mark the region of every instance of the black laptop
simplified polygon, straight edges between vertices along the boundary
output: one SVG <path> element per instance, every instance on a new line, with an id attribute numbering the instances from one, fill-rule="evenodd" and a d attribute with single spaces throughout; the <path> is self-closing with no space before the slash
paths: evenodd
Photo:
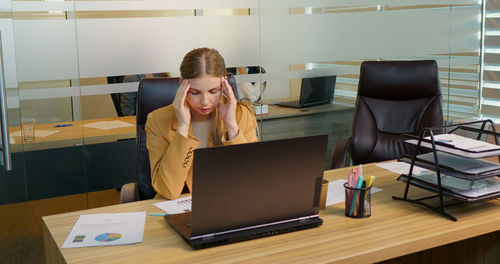
<path id="1" fill-rule="evenodd" d="M 334 89 L 336 81 L 336 76 L 321 76 L 323 77 L 302 78 L 299 101 L 292 101 L 276 103 L 276 105 L 287 107 L 300 108 L 308 107 L 317 105 L 330 103 L 333 98 L 334 94 Z"/>
<path id="2" fill-rule="evenodd" d="M 319 214 L 320 197 L 328 135 L 313 136 L 218 147 L 196 149 L 194 153 L 192 208 L 191 212 L 165 216 L 168 223 L 195 249 L 203 248 L 315 227 L 322 224 Z"/>

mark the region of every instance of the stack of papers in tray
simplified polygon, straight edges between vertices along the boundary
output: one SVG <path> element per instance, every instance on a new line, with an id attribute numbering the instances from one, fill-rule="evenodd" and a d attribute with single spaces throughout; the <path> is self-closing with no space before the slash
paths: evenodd
<path id="1" fill-rule="evenodd" d="M 437 142 L 444 143 L 451 145 L 456 148 L 460 148 L 460 149 L 478 152 L 483 151 L 500 150 L 500 146 L 495 145 L 484 141 L 472 139 L 454 134 L 442 134 L 434 136 L 434 137 Z M 430 140 L 430 137 L 426 137 L 426 139 Z"/>
<path id="2" fill-rule="evenodd" d="M 500 194 L 500 182 L 496 176 L 478 180 L 469 180 L 458 178 L 452 176 L 441 174 L 441 184 L 442 188 L 452 194 L 456 194 L 466 198 L 479 198 L 492 195 Z M 435 172 L 423 174 L 414 175 L 412 180 L 416 185 L 437 191 L 438 189 L 437 176 Z M 401 180 L 406 182 L 407 177 L 405 174 Z"/>
<path id="3" fill-rule="evenodd" d="M 490 174 L 492 173 L 495 175 L 500 175 L 500 164 L 480 159 L 473 159 L 450 154 L 442 152 L 438 152 L 437 154 L 439 161 L 440 166 L 448 170 L 473 176 L 477 176 L 486 175 L 486 173 L 490 173 L 489 177 L 490 176 L 494 176 Z M 422 166 L 429 166 L 433 169 L 435 165 L 428 165 L 435 163 L 434 154 L 431 152 L 424 154 L 416 156 L 418 157 L 417 164 L 420 164 L 419 160 L 427 161 L 429 164 L 422 164 Z"/>
<path id="4" fill-rule="evenodd" d="M 441 134 L 436 136 L 435 134 L 434 139 L 436 143 L 436 149 L 441 151 L 459 155 L 472 158 L 480 158 L 488 156 L 495 156 L 500 155 L 500 146 L 488 143 L 484 141 L 472 139 L 454 134 Z M 432 144 L 428 142 L 422 141 L 421 146 L 428 148 L 432 148 Z M 418 144 L 418 140 L 412 139 L 405 142 L 416 145 Z M 429 137 L 423 138 L 430 141 L 432 139 Z"/>

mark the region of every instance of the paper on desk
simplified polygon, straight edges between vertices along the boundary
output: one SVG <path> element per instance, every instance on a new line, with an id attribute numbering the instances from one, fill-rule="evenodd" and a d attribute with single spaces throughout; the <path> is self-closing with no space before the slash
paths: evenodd
<path id="1" fill-rule="evenodd" d="M 495 145 L 484 141 L 478 140 L 473 139 L 454 134 L 441 134 L 433 137 L 437 142 L 441 142 L 452 145 L 457 148 L 472 151 L 481 151 L 496 150 L 500 149 L 500 146 Z M 430 136 L 425 138 L 430 140 Z"/>
<path id="2" fill-rule="evenodd" d="M 132 124 L 118 120 L 113 120 L 115 121 L 102 121 L 91 123 L 85 124 L 83 125 L 84 127 L 93 128 L 104 130 L 115 129 L 115 128 L 130 127 L 135 125 L 132 125 Z"/>
<path id="3" fill-rule="evenodd" d="M 345 189 L 343 185 L 348 181 L 346 180 L 341 179 L 343 180 L 338 180 L 329 182 L 328 187 L 327 197 L 326 200 L 326 205 L 324 206 L 329 206 L 335 204 L 340 203 L 345 201 Z M 372 187 L 371 192 L 372 194 L 378 192 L 382 191 L 382 189 L 374 187 Z M 375 182 L 376 184 L 376 179 Z"/>
<path id="4" fill-rule="evenodd" d="M 434 138 L 437 143 L 435 149 L 451 153 L 455 153 L 463 156 L 481 158 L 481 156 L 474 155 L 483 152 L 488 152 L 497 151 L 493 153 L 488 153 L 494 156 L 500 151 L 500 146 L 483 141 L 465 137 L 459 135 L 453 134 L 441 134 L 439 135 L 435 135 Z M 427 142 L 421 142 L 421 146 L 428 148 L 432 148 L 432 144 Z M 406 140 L 407 143 L 418 145 L 418 140 L 414 139 Z M 430 140 L 430 137 L 425 137 L 425 139 Z M 465 153 L 462 151 L 469 151 Z"/>
<path id="5" fill-rule="evenodd" d="M 61 131 L 59 130 L 43 130 L 35 129 L 35 137 L 37 137 L 41 138 L 49 136 L 53 134 L 59 133 Z M 21 137 L 22 135 L 22 134 L 21 130 L 20 130 L 10 133 L 10 137 L 11 136 Z"/>
<path id="6" fill-rule="evenodd" d="M 409 174 L 410 164 L 405 162 L 389 162 L 387 163 L 377 163 L 376 166 L 390 171 L 399 174 Z M 418 166 L 414 166 L 413 173 L 414 174 L 423 174 L 428 173 L 431 171 L 430 170 L 422 168 Z"/>
<path id="7" fill-rule="evenodd" d="M 96 214 L 80 215 L 63 245 L 62 248 L 75 248 L 80 247 L 103 246 L 130 244 L 139 243 L 143 241 L 143 237 L 146 214 L 143 210 L 143 212 L 122 213 L 102 214 Z"/>
<path id="8" fill-rule="evenodd" d="M 159 208 L 163 210 L 169 214 L 177 214 L 191 211 L 191 196 L 187 196 L 189 197 L 185 197 L 174 200 L 170 200 L 162 202 L 156 203 L 154 205 Z"/>

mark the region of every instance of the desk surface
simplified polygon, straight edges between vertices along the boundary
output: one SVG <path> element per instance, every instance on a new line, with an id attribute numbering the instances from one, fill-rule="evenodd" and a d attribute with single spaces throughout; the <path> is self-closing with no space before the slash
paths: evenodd
<path id="1" fill-rule="evenodd" d="M 54 148 L 65 147 L 86 144 L 91 144 L 114 141 L 119 139 L 134 138 L 136 137 L 136 133 L 135 116 L 126 116 L 128 117 L 109 118 L 90 120 L 41 124 L 35 125 L 35 130 L 58 131 L 57 133 L 44 137 L 36 137 L 34 141 L 30 142 L 23 142 L 21 136 L 11 136 L 14 140 L 14 144 L 11 144 L 13 151 L 15 152 Z M 113 121 L 116 120 L 122 121 L 133 125 L 131 126 L 105 130 L 101 129 L 86 127 L 83 125 L 91 123 L 105 121 Z M 22 127 L 10 127 L 9 129 L 11 134 L 16 131 L 20 131 Z M 72 124 L 72 126 L 58 127 L 53 127 L 59 124 Z"/>
<path id="2" fill-rule="evenodd" d="M 401 256 L 496 231 L 500 229 L 500 201 L 496 200 L 475 204 L 465 204 L 449 208 L 447 211 L 458 218 L 458 222 L 452 222 L 423 207 L 391 199 L 392 195 L 403 195 L 404 184 L 396 181 L 397 175 L 370 164 L 362 167 L 366 175 L 376 175 L 375 186 L 384 190 L 372 195 L 372 216 L 365 219 L 353 219 L 344 217 L 344 203 L 330 206 L 319 213 L 325 224 L 317 228 L 247 241 L 195 251 L 168 225 L 162 217 L 147 216 L 143 243 L 138 244 L 108 247 L 62 249 L 60 248 L 80 214 L 140 211 L 145 210 L 149 213 L 162 211 L 152 205 L 156 200 L 151 200 L 43 217 L 47 263 L 163 263 L 167 262 L 186 263 L 224 263 L 235 262 L 258 263 L 292 262 L 313 263 L 335 262 L 344 263 L 372 263 Z M 348 169 L 325 171 L 325 178 L 331 180 L 346 178 Z M 411 189 L 410 194 L 426 194 L 423 190 Z"/>

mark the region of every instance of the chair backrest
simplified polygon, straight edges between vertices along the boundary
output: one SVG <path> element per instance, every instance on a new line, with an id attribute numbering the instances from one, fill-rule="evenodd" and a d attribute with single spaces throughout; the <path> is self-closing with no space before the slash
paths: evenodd
<path id="1" fill-rule="evenodd" d="M 351 153 L 354 164 L 374 162 L 398 158 L 402 153 L 408 153 L 412 150 L 411 146 L 399 142 L 400 135 L 405 133 L 416 134 L 420 133 L 423 128 L 443 125 L 443 118 L 437 61 L 427 60 L 429 61 L 375 61 L 363 62 L 361 66 L 359 84 L 353 123 L 353 133 Z"/>
<path id="2" fill-rule="evenodd" d="M 160 78 L 143 78 L 139 84 L 137 99 L 136 126 L 136 133 L 137 168 L 137 178 L 139 194 L 139 199 L 141 200 L 153 198 L 156 193 L 151 184 L 151 175 L 149 155 L 146 145 L 146 137 L 145 126 L 147 119 L 147 115 L 151 112 L 157 109 L 171 104 L 175 97 L 180 81 L 178 77 L 169 78 L 167 77 L 162 77 Z M 235 92 L 236 99 L 238 97 L 235 79 L 233 75 L 228 75 L 228 81 Z"/>

